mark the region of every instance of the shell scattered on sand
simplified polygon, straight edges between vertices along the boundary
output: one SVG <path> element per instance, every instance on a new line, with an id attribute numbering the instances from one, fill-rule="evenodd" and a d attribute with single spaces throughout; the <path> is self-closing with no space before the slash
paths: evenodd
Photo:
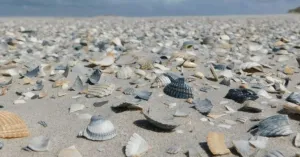
<path id="1" fill-rule="evenodd" d="M 230 151 L 225 144 L 225 139 L 224 134 L 215 132 L 209 132 L 207 138 L 207 142 L 209 149 L 213 155 L 222 155 L 231 153 Z"/>
<path id="2" fill-rule="evenodd" d="M 175 129 L 175 128 L 179 126 L 179 124 L 177 124 L 174 120 L 170 118 L 158 117 L 154 117 L 150 115 L 151 113 L 150 114 L 148 113 L 143 112 L 144 117 L 148 120 L 147 121 L 158 128 L 163 129 L 161 130 L 171 131 Z"/>
<path id="3" fill-rule="evenodd" d="M 172 80 L 168 79 L 170 78 L 164 75 L 160 75 L 158 76 L 157 76 L 153 83 L 151 85 L 152 88 L 159 88 L 164 87 L 172 82 L 170 81 Z"/>
<path id="4" fill-rule="evenodd" d="M 125 153 L 126 156 L 129 157 L 135 157 L 144 155 L 147 151 L 149 151 L 151 147 L 150 146 L 145 139 L 142 138 L 139 134 L 135 133 L 133 133 L 133 134 L 130 138 L 126 146 Z"/>
<path id="5" fill-rule="evenodd" d="M 119 71 L 116 73 L 116 77 L 120 79 L 129 79 L 130 78 L 134 75 L 134 71 L 128 66 L 123 66 L 125 67 L 121 67 Z"/>
<path id="6" fill-rule="evenodd" d="M 175 98 L 184 99 L 193 98 L 193 93 L 192 89 L 189 85 L 185 83 L 184 78 L 179 78 L 169 84 L 164 88 L 164 93 L 170 96 Z"/>
<path id="7" fill-rule="evenodd" d="M 27 150 L 28 149 L 33 151 L 40 152 L 49 151 L 50 139 L 44 136 L 39 136 L 32 138 L 32 140 L 31 140 L 26 148 L 23 148 Z"/>
<path id="8" fill-rule="evenodd" d="M 115 88 L 115 85 L 113 84 L 108 83 L 106 84 L 100 84 L 89 86 L 88 87 L 87 92 L 87 96 L 98 97 L 100 98 L 111 95 L 113 92 Z"/>

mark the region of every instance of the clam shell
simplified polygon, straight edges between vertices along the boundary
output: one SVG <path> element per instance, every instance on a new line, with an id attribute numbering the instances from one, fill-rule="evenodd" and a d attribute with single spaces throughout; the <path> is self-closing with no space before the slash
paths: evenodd
<path id="1" fill-rule="evenodd" d="M 131 68 L 127 66 L 125 66 L 121 67 L 121 69 L 116 73 L 116 77 L 120 79 L 127 79 L 131 78 L 134 74 L 134 72 Z"/>
<path id="2" fill-rule="evenodd" d="M 209 132 L 207 138 L 207 143 L 209 148 L 213 155 L 222 155 L 231 153 L 230 151 L 225 144 L 225 139 L 224 134 L 215 132 Z"/>
<path id="3" fill-rule="evenodd" d="M 0 138 L 6 138 L 4 139 L 15 138 L 20 138 L 29 136 L 29 132 L 27 127 L 24 121 L 17 115 L 13 113 L 6 111 L 0 111 Z"/>
<path id="4" fill-rule="evenodd" d="M 80 92 L 84 89 L 83 82 L 79 76 L 77 76 L 73 84 L 70 89 L 71 90 Z"/>
<path id="5" fill-rule="evenodd" d="M 42 90 L 44 86 L 42 80 L 38 80 L 37 82 L 36 80 L 36 84 L 35 87 L 31 90 L 36 91 L 41 91 Z"/>
<path id="6" fill-rule="evenodd" d="M 91 75 L 88 79 L 88 83 L 92 85 L 97 84 L 100 80 L 102 72 L 98 69 L 96 69 Z"/>
<path id="7" fill-rule="evenodd" d="M 268 137 L 281 136 L 285 136 L 293 133 L 293 131 L 292 131 L 289 123 L 289 119 L 287 115 L 276 115 L 267 118 L 263 120 L 256 125 L 249 129 L 251 130 L 248 131 L 256 131 L 256 135 Z"/>
<path id="8" fill-rule="evenodd" d="M 185 61 L 182 66 L 185 68 L 196 68 L 197 66 L 197 64 L 193 62 L 189 61 Z"/>
<path id="9" fill-rule="evenodd" d="M 79 151 L 78 151 L 74 145 L 72 146 L 63 149 L 59 152 L 58 157 L 82 157 L 82 156 Z"/>
<path id="10" fill-rule="evenodd" d="M 172 119 L 162 118 L 155 118 L 149 115 L 150 114 L 143 113 L 143 114 L 149 123 L 150 123 L 158 128 L 165 130 L 170 131 L 174 129 L 180 125 L 178 124 L 174 121 Z"/>
<path id="11" fill-rule="evenodd" d="M 8 81 L 1 81 L 0 84 L 0 88 L 6 86 L 10 85 L 11 83 L 12 85 L 12 78 Z"/>
<path id="12" fill-rule="evenodd" d="M 31 150 L 39 152 L 48 151 L 49 151 L 50 139 L 46 137 L 42 136 L 37 136 L 39 137 L 34 137 L 29 143 L 27 147 L 28 148 Z"/>
<path id="13" fill-rule="evenodd" d="M 180 146 L 175 145 L 170 147 L 165 151 L 169 154 L 176 154 L 180 152 L 181 148 Z"/>
<path id="14" fill-rule="evenodd" d="M 194 106 L 200 113 L 205 114 L 206 114 L 210 113 L 210 112 L 213 107 L 213 106 L 212 102 L 208 99 L 200 100 L 200 98 L 196 99 L 194 103 L 196 105 Z"/>
<path id="15" fill-rule="evenodd" d="M 240 69 L 241 69 L 246 72 L 252 73 L 257 72 L 263 72 L 263 68 L 261 64 L 254 62 L 245 62 L 247 63 L 243 63 L 240 67 Z"/>
<path id="16" fill-rule="evenodd" d="M 161 76 L 157 76 L 153 83 L 151 84 L 151 88 L 157 88 L 164 87 L 169 84 L 171 83 L 171 81 L 168 77 L 164 75 L 159 75 Z"/>
<path id="17" fill-rule="evenodd" d="M 144 91 L 137 91 L 135 92 L 136 98 L 141 99 L 148 101 L 152 94 L 152 92 Z"/>
<path id="18" fill-rule="evenodd" d="M 99 84 L 91 86 L 88 86 L 87 95 L 88 97 L 93 96 L 101 98 L 107 96 L 111 95 L 113 92 L 115 88 L 115 85 L 113 84 L 108 83 L 106 84 Z"/>
<path id="19" fill-rule="evenodd" d="M 273 151 L 272 151 L 265 155 L 265 157 L 285 157 L 284 154 L 277 150 Z"/>
<path id="20" fill-rule="evenodd" d="M 233 144 L 238 153 L 243 157 L 248 157 L 252 154 L 251 151 L 251 146 L 250 146 L 248 141 L 240 140 L 238 141 L 233 141 Z"/>
<path id="21" fill-rule="evenodd" d="M 241 111 L 245 111 L 254 113 L 258 113 L 263 111 L 263 107 L 258 103 L 254 101 L 250 100 L 248 100 L 244 102 L 243 104 L 244 106 L 238 110 Z"/>
<path id="22" fill-rule="evenodd" d="M 135 93 L 135 89 L 130 87 L 128 88 L 127 88 L 123 90 L 123 94 L 128 95 L 134 95 Z"/>
<path id="23" fill-rule="evenodd" d="M 252 137 L 249 141 L 249 143 L 255 147 L 256 148 L 261 149 L 265 149 L 267 145 L 268 141 L 268 138 L 267 137 L 257 136 L 256 137 Z"/>
<path id="24" fill-rule="evenodd" d="M 184 78 L 178 78 L 177 80 L 173 81 L 164 88 L 164 93 L 172 97 L 178 98 L 180 99 L 184 99 L 193 98 L 193 94 L 192 89 L 189 85 L 185 83 Z"/>
<path id="25" fill-rule="evenodd" d="M 32 70 L 27 72 L 24 76 L 31 78 L 34 77 L 38 76 L 39 70 L 40 72 L 40 68 L 38 65 L 36 68 Z"/>
<path id="26" fill-rule="evenodd" d="M 134 133 L 130 138 L 126 146 L 125 153 L 126 156 L 129 157 L 139 157 L 146 153 L 150 148 L 150 146 L 141 136 L 136 133 Z"/>
<path id="27" fill-rule="evenodd" d="M 249 89 L 241 88 L 243 89 L 230 89 L 225 97 L 225 98 L 234 100 L 235 101 L 239 103 L 243 103 L 247 100 L 255 100 L 259 98 L 257 94 L 253 91 Z"/>
<path id="28" fill-rule="evenodd" d="M 102 141 L 109 140 L 113 138 L 117 135 L 114 125 L 108 120 L 99 115 L 100 116 L 92 116 L 91 120 L 86 129 L 80 132 L 79 132 L 78 136 L 80 137 L 84 137 L 90 140 L 97 141 Z"/>
<path id="29" fill-rule="evenodd" d="M 300 94 L 296 92 L 292 92 L 286 99 L 286 101 L 288 101 L 292 103 L 294 103 L 298 105 L 300 105 Z"/>

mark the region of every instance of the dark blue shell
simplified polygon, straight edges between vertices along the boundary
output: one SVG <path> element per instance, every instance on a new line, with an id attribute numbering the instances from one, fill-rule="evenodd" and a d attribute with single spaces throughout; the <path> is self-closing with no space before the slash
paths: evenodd
<path id="1" fill-rule="evenodd" d="M 259 98 L 259 96 L 253 91 L 249 89 L 230 89 L 226 96 L 225 97 L 225 98 L 234 100 L 235 101 L 239 103 L 242 103 L 246 101 L 247 100 L 255 100 Z"/>
<path id="2" fill-rule="evenodd" d="M 178 79 L 173 81 L 164 88 L 164 93 L 172 97 L 178 98 L 180 99 L 184 99 L 193 98 L 193 94 L 192 89 L 189 85 L 185 83 L 184 78 L 178 78 Z"/>

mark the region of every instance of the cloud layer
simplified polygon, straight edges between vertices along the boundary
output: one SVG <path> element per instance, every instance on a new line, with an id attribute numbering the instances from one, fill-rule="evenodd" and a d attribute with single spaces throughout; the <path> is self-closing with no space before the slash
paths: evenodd
<path id="1" fill-rule="evenodd" d="M 0 0 L 0 15 L 5 16 L 83 16 L 111 15 L 134 16 L 176 16 L 193 15 L 215 15 L 238 14 L 276 14 L 285 13 L 290 9 L 300 6 L 300 0 Z"/>

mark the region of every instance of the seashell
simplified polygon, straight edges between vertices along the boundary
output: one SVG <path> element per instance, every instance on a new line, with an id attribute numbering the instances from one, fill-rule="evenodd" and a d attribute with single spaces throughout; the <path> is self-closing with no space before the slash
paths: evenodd
<path id="1" fill-rule="evenodd" d="M 2 82 L 1 80 L 0 84 L 0 87 L 4 87 L 9 85 L 12 84 L 12 78 L 8 81 L 4 81 Z"/>
<path id="2" fill-rule="evenodd" d="M 238 140 L 240 141 L 233 141 L 233 144 L 238 153 L 243 157 L 248 157 L 252 154 L 251 151 L 251 147 L 248 141 L 242 140 Z"/>
<path id="3" fill-rule="evenodd" d="M 212 153 L 214 155 L 222 155 L 231 153 L 230 151 L 225 144 L 225 139 L 224 134 L 220 133 L 213 132 L 209 132 L 207 138 L 207 142 L 209 149 Z"/>
<path id="4" fill-rule="evenodd" d="M 197 66 L 197 64 L 193 62 L 189 61 L 185 61 L 182 66 L 185 68 L 196 68 Z"/>
<path id="5" fill-rule="evenodd" d="M 251 137 L 249 141 L 249 143 L 255 147 L 256 148 L 261 149 L 265 149 L 267 145 L 268 141 L 268 138 L 266 137 L 261 136 L 257 136 L 255 137 Z"/>
<path id="6" fill-rule="evenodd" d="M 255 103 L 257 102 L 250 100 L 248 100 L 244 102 L 243 104 L 244 106 L 238 110 L 240 111 L 244 111 L 254 113 L 258 113 L 263 111 L 263 107 L 258 103 Z"/>
<path id="7" fill-rule="evenodd" d="M 218 81 L 218 76 L 213 66 L 211 64 L 210 66 L 210 70 L 215 80 Z"/>
<path id="8" fill-rule="evenodd" d="M 203 79 L 204 78 L 204 74 L 200 72 L 194 72 L 196 73 L 192 76 L 198 77 L 196 78 Z"/>
<path id="9" fill-rule="evenodd" d="M 146 153 L 149 149 L 150 151 L 150 146 L 141 136 L 136 133 L 133 133 L 133 134 L 130 138 L 126 146 L 125 153 L 126 156 L 129 157 L 139 157 Z"/>
<path id="10" fill-rule="evenodd" d="M 250 73 L 259 72 L 263 72 L 263 68 L 261 64 L 254 62 L 245 62 L 247 63 L 243 63 L 240 67 L 240 69 L 241 69 L 246 72 Z"/>
<path id="11" fill-rule="evenodd" d="M 159 77 L 158 75 L 152 84 L 151 83 L 151 88 L 157 88 L 164 87 L 172 82 L 170 81 L 172 80 L 168 79 L 170 78 L 164 75 L 159 75 Z"/>
<path id="12" fill-rule="evenodd" d="M 182 44 L 181 50 L 185 50 L 192 49 L 194 46 L 194 42 L 192 41 L 187 41 L 183 42 L 183 46 Z"/>
<path id="13" fill-rule="evenodd" d="M 299 148 L 300 146 L 300 133 L 297 133 L 297 134 L 294 140 L 294 146 Z"/>
<path id="14" fill-rule="evenodd" d="M 105 67 L 110 66 L 114 63 L 115 60 L 113 56 L 105 56 L 102 60 L 98 61 L 94 61 L 90 60 L 89 62 L 93 64 Z"/>
<path id="15" fill-rule="evenodd" d="M 91 86 L 88 86 L 87 92 L 87 96 L 89 97 L 93 97 L 92 96 L 101 98 L 112 94 L 115 88 L 115 85 L 110 83 L 106 83 L 108 84 L 99 84 Z"/>
<path id="16" fill-rule="evenodd" d="M 168 131 L 171 131 L 180 125 L 178 124 L 170 118 L 158 118 L 150 116 L 150 115 L 143 112 L 143 114 L 149 123 L 150 123 L 158 128 Z"/>
<path id="17" fill-rule="evenodd" d="M 17 99 L 19 100 L 16 100 L 12 103 L 15 104 L 22 104 L 26 103 L 26 101 L 21 99 Z"/>
<path id="18" fill-rule="evenodd" d="M 48 94 L 45 92 L 40 92 L 38 96 L 39 99 L 41 99 L 47 96 Z"/>
<path id="19" fill-rule="evenodd" d="M 237 121 L 242 123 L 246 123 L 247 122 L 249 118 L 246 116 L 242 116 L 238 118 L 237 117 Z"/>
<path id="20" fill-rule="evenodd" d="M 91 75 L 88 79 L 88 83 L 92 85 L 97 84 L 100 80 L 102 72 L 98 69 L 96 69 Z"/>
<path id="21" fill-rule="evenodd" d="M 196 105 L 194 106 L 200 113 L 205 114 L 206 114 L 210 113 L 210 112 L 213 107 L 212 102 L 208 99 L 200 100 L 200 98 L 199 98 L 197 99 L 196 99 L 194 103 Z"/>
<path id="22" fill-rule="evenodd" d="M 219 78 L 233 78 L 233 74 L 231 70 L 224 70 L 219 73 Z"/>
<path id="23" fill-rule="evenodd" d="M 235 101 L 239 103 L 243 103 L 247 100 L 255 100 L 259 98 L 257 94 L 253 91 L 249 89 L 241 88 L 243 89 L 230 89 L 226 96 L 225 97 L 225 98 L 234 100 Z"/>
<path id="24" fill-rule="evenodd" d="M 39 137 L 34 137 L 29 143 L 27 147 L 26 146 L 25 150 L 29 150 L 28 149 L 33 151 L 40 152 L 49 151 L 50 139 L 46 137 L 42 136 L 37 136 Z"/>
<path id="25" fill-rule="evenodd" d="M 95 107 L 100 107 L 108 103 L 110 101 L 102 101 L 100 102 L 96 102 L 92 105 Z"/>
<path id="26" fill-rule="evenodd" d="M 164 71 L 168 71 L 171 69 L 169 68 L 168 68 L 163 65 L 155 63 L 156 64 L 153 64 L 154 67 Z"/>
<path id="27" fill-rule="evenodd" d="M 172 72 L 168 72 L 163 75 L 167 76 L 170 80 L 172 82 L 178 79 L 178 78 L 182 78 L 182 76 Z"/>
<path id="28" fill-rule="evenodd" d="M 68 77 L 70 69 L 68 64 L 65 69 L 63 74 L 61 75 L 64 76 L 66 79 Z"/>
<path id="29" fill-rule="evenodd" d="M 62 86 L 67 84 L 70 82 L 67 80 L 60 79 L 60 80 L 55 81 L 52 85 L 53 88 L 62 87 Z"/>
<path id="30" fill-rule="evenodd" d="M 165 151 L 169 154 L 176 154 L 180 152 L 181 149 L 182 148 L 176 145 L 170 147 Z"/>
<path id="31" fill-rule="evenodd" d="M 37 123 L 43 126 L 43 127 L 47 127 L 48 126 L 46 122 L 44 121 L 40 121 Z"/>
<path id="32" fill-rule="evenodd" d="M 130 87 L 128 88 L 127 88 L 123 90 L 123 94 L 128 95 L 134 95 L 135 93 L 135 89 Z"/>
<path id="33" fill-rule="evenodd" d="M 288 104 L 284 104 L 283 107 L 285 109 L 292 113 L 295 113 L 300 114 L 300 106 L 292 103 L 286 103 Z"/>
<path id="34" fill-rule="evenodd" d="M 145 79 L 150 80 L 150 81 L 155 79 L 157 76 L 156 74 L 151 72 L 152 73 L 148 73 L 145 75 Z"/>
<path id="35" fill-rule="evenodd" d="M 175 117 L 185 117 L 189 116 L 190 113 L 188 112 L 186 112 L 181 109 L 177 109 L 173 115 Z"/>
<path id="36" fill-rule="evenodd" d="M 267 118 L 263 120 L 258 124 L 253 126 L 249 131 L 256 131 L 256 135 L 268 137 L 281 136 L 285 136 L 293 133 L 293 132 L 290 127 L 288 115 L 276 115 Z"/>
<path id="37" fill-rule="evenodd" d="M 228 86 L 228 88 L 231 84 L 231 79 L 227 78 L 225 78 L 219 83 L 222 85 Z"/>
<path id="38" fill-rule="evenodd" d="M 5 70 L 0 70 L 0 74 L 4 76 L 12 76 L 10 77 L 14 76 L 17 76 L 19 74 L 17 70 L 15 69 L 7 69 Z"/>
<path id="39" fill-rule="evenodd" d="M 192 89 L 189 85 L 185 83 L 184 78 L 177 78 L 179 79 L 172 81 L 171 79 L 171 83 L 167 85 L 164 89 L 164 93 L 172 97 L 178 98 L 180 99 L 184 99 L 193 98 L 193 94 Z"/>
<path id="40" fill-rule="evenodd" d="M 114 38 L 111 42 L 117 46 L 123 47 L 121 40 L 118 38 Z"/>
<path id="41" fill-rule="evenodd" d="M 279 151 L 275 150 L 276 151 L 272 151 L 265 155 L 265 157 L 286 157 L 283 155 L 284 154 Z"/>
<path id="42" fill-rule="evenodd" d="M 285 66 L 284 70 L 283 71 L 284 74 L 289 75 L 293 75 L 294 74 L 294 70 L 290 67 L 289 66 Z"/>
<path id="43" fill-rule="evenodd" d="M 81 91 L 84 89 L 83 82 L 79 76 L 77 76 L 71 88 L 70 89 L 70 90 L 82 92 Z"/>
<path id="44" fill-rule="evenodd" d="M 32 70 L 27 72 L 24 76 L 28 77 L 29 78 L 36 77 L 38 74 L 40 70 L 40 68 L 38 65 L 36 68 Z"/>
<path id="45" fill-rule="evenodd" d="M 86 107 L 82 104 L 72 104 L 69 110 L 69 113 L 71 113 L 82 110 Z"/>
<path id="46" fill-rule="evenodd" d="M 140 65 L 140 69 L 145 70 L 150 70 L 154 68 L 152 60 L 150 60 L 142 58 L 143 59 L 140 59 L 136 62 Z"/>
<path id="47" fill-rule="evenodd" d="M 296 92 L 292 92 L 286 99 L 286 101 L 297 104 L 298 105 L 300 105 L 300 94 Z"/>
<path id="48" fill-rule="evenodd" d="M 110 121 L 99 115 L 100 116 L 92 116 L 90 122 L 85 130 L 79 132 L 78 136 L 80 137 L 84 137 L 90 140 L 97 141 L 102 141 L 109 140 L 113 138 L 117 135 L 114 125 Z"/>
<path id="49" fill-rule="evenodd" d="M 127 66 L 123 66 L 116 74 L 116 77 L 120 79 L 127 79 L 131 78 L 134 74 L 134 72 L 131 68 Z"/>
<path id="50" fill-rule="evenodd" d="M 135 72 L 137 75 L 144 76 L 146 75 L 146 72 L 143 70 L 139 69 L 135 69 Z"/>
<path id="51" fill-rule="evenodd" d="M 58 157 L 82 157 L 82 156 L 79 151 L 78 151 L 74 145 L 72 146 L 63 149 L 59 152 Z"/>
<path id="52" fill-rule="evenodd" d="M 136 98 L 141 99 L 148 101 L 150 97 L 152 94 L 152 92 L 144 91 L 137 91 L 135 92 Z"/>
<path id="53" fill-rule="evenodd" d="M 0 111 L 0 138 L 10 139 L 11 138 L 20 138 L 29 136 L 29 132 L 27 127 L 24 121 L 17 115 L 13 113 L 6 111 Z"/>
<path id="54" fill-rule="evenodd" d="M 31 90 L 35 91 L 41 91 L 42 90 L 44 86 L 42 80 L 37 80 L 36 83 L 35 87 Z"/>
<path id="55" fill-rule="evenodd" d="M 193 147 L 189 148 L 188 149 L 188 157 L 202 157 L 201 153 L 195 148 Z"/>

